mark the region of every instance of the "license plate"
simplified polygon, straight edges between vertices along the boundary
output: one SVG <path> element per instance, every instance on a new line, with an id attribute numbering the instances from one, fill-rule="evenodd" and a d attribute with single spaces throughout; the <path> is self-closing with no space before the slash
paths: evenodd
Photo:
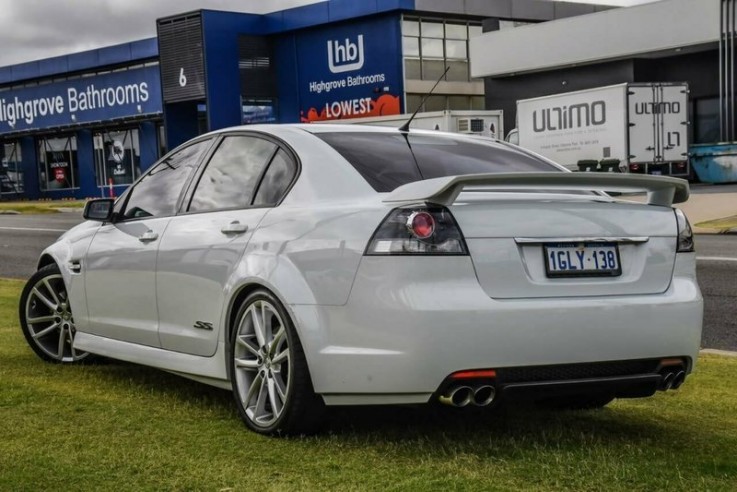
<path id="1" fill-rule="evenodd" d="M 544 245 L 546 271 L 547 277 L 620 276 L 621 268 L 618 247 L 616 243 L 553 243 Z"/>

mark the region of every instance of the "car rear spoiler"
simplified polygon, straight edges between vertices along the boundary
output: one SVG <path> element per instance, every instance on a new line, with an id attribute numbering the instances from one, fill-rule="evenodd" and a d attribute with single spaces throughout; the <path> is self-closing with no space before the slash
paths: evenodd
<path id="1" fill-rule="evenodd" d="M 398 187 L 384 198 L 382 202 L 411 202 L 422 201 L 445 205 L 451 205 L 465 187 L 483 187 L 483 191 L 506 190 L 529 190 L 580 191 L 647 192 L 647 201 L 649 205 L 670 206 L 674 203 L 685 202 L 689 196 L 689 186 L 687 181 L 679 178 L 646 175 L 616 174 L 546 172 L 544 173 L 498 173 L 476 174 L 443 177 L 417 181 Z"/>

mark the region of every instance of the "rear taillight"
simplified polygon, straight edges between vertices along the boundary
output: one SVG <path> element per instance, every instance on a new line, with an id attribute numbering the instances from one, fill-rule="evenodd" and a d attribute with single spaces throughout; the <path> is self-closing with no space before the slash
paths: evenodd
<path id="1" fill-rule="evenodd" d="M 378 228 L 374 234 L 366 249 L 365 255 L 467 255 L 467 249 L 461 232 L 454 218 L 448 209 L 441 206 L 429 205 L 421 207 L 398 208 L 391 211 Z"/>
<path id="2" fill-rule="evenodd" d="M 678 230 L 677 245 L 677 252 L 694 252 L 694 242 L 692 229 L 684 213 L 678 209 L 674 209 L 677 221 Z"/>

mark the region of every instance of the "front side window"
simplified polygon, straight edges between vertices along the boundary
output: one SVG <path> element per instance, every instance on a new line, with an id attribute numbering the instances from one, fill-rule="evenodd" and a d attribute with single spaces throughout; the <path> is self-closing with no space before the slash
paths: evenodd
<path id="1" fill-rule="evenodd" d="M 42 138 L 38 140 L 38 158 L 40 189 L 43 191 L 69 189 L 78 188 L 77 153 L 77 142 L 74 136 L 55 138 Z"/>
<path id="2" fill-rule="evenodd" d="M 183 187 L 191 173 L 197 166 L 198 162 L 211 144 L 211 140 L 204 140 L 188 146 L 174 153 L 154 166 L 135 186 L 130 192 L 122 215 L 124 219 L 131 219 L 147 217 L 158 217 L 174 215 L 177 208 L 177 203 Z"/>
<path id="3" fill-rule="evenodd" d="M 249 207 L 252 201 L 258 181 L 262 174 L 264 169 L 274 155 L 277 149 L 277 145 L 262 138 L 247 136 L 231 136 L 225 138 L 217 149 L 202 175 L 192 197 L 189 208 L 189 212 L 196 212 Z"/>

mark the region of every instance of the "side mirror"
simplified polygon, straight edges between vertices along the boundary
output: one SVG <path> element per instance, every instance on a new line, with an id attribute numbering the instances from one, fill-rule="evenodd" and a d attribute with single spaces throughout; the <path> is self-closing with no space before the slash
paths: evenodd
<path id="1" fill-rule="evenodd" d="M 83 213 L 83 217 L 87 220 L 99 221 L 104 222 L 110 221 L 113 213 L 114 200 L 109 198 L 105 198 L 101 199 L 95 199 L 87 201 Z"/>

